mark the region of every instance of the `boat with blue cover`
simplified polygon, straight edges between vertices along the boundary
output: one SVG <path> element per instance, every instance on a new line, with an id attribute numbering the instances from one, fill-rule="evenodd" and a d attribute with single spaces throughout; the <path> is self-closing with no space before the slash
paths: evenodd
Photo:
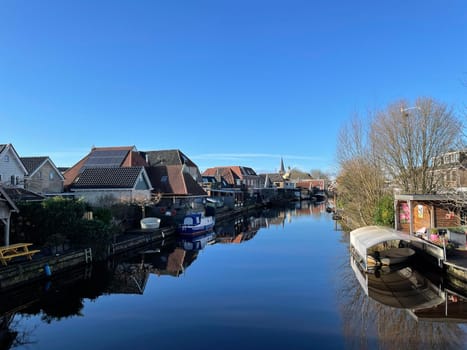
<path id="1" fill-rule="evenodd" d="M 215 218 L 212 216 L 206 216 L 201 212 L 199 213 L 194 213 L 186 214 L 182 222 L 178 227 L 178 233 L 182 235 L 190 236 L 199 235 L 209 231 L 213 230 L 215 222 Z"/>

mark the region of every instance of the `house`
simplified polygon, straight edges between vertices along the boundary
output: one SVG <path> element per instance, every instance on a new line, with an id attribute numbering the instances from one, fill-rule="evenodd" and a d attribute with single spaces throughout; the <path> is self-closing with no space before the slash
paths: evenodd
<path id="1" fill-rule="evenodd" d="M 286 189 L 291 189 L 295 188 L 295 184 L 282 177 L 284 176 L 279 173 L 267 173 L 265 174 L 260 174 L 261 180 L 261 181 L 264 185 L 262 186 L 266 188 L 270 187 Z"/>
<path id="2" fill-rule="evenodd" d="M 200 184 L 202 180 L 201 174 L 196 164 L 187 157 L 184 153 L 179 150 L 169 150 L 149 151 L 141 152 L 144 156 L 147 163 L 146 169 L 152 184 L 154 193 L 160 195 L 161 199 L 161 205 L 178 207 L 189 206 L 194 206 L 195 203 L 201 203 L 203 198 L 208 196 Z"/>
<path id="3" fill-rule="evenodd" d="M 41 193 L 47 195 L 62 193 L 64 188 L 64 178 L 62 174 L 49 157 L 43 156 L 45 157 L 22 157 L 20 158 L 24 166 L 26 167 L 28 174 L 25 178 L 24 183 L 25 189 L 38 193 Z"/>
<path id="4" fill-rule="evenodd" d="M 145 166 L 147 165 L 145 160 L 141 153 L 137 151 L 136 146 L 125 146 L 121 147 L 93 147 L 88 154 L 74 165 L 63 172 L 65 190 L 69 187 L 84 170 L 91 168 L 113 168 Z"/>
<path id="5" fill-rule="evenodd" d="M 9 245 L 10 222 L 11 214 L 15 212 L 19 212 L 18 208 L 13 201 L 8 195 L 5 191 L 1 185 L 0 187 L 0 223 L 3 224 L 4 230 L 4 234 L 3 245 Z"/>
<path id="6" fill-rule="evenodd" d="M 247 189 L 259 188 L 263 187 L 264 183 L 261 178 L 252 168 L 243 166 L 227 166 L 225 167 L 214 167 L 206 169 L 203 173 L 203 176 L 213 176 L 217 177 L 219 176 L 223 177 L 228 184 L 234 187 L 243 187 Z"/>
<path id="7" fill-rule="evenodd" d="M 202 182 L 201 184 L 204 190 L 209 193 L 211 189 L 215 190 L 217 189 L 228 188 L 229 184 L 225 180 L 223 177 L 207 176 L 202 176 Z"/>
<path id="8" fill-rule="evenodd" d="M 447 152 L 434 159 L 433 162 L 435 178 L 437 179 L 439 187 L 448 190 L 463 191 L 467 191 L 467 150 L 459 150 L 457 151 Z"/>
<path id="9" fill-rule="evenodd" d="M 28 172 L 17 153 L 12 144 L 0 144 L 0 185 L 3 185 L 5 187 L 19 187 L 24 188 L 24 179 Z"/>
<path id="10" fill-rule="evenodd" d="M 78 198 L 82 198 L 87 202 L 94 205 L 105 206 L 116 203 L 131 203 L 135 202 L 142 203 L 150 202 L 152 187 L 147 172 L 143 166 L 135 167 L 110 167 L 88 168 L 84 169 L 74 180 L 69 186 L 69 190 Z"/>

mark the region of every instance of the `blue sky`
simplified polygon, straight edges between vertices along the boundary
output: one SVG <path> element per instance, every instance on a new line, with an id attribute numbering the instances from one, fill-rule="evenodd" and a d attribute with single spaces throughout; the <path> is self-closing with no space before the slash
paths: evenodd
<path id="1" fill-rule="evenodd" d="M 461 115 L 466 111 L 467 83 L 467 2 L 463 0 L 437 1 L 349 1 L 201 0 L 137 1 L 61 0 L 55 1 L 1 0 L 0 8 L 0 143 L 12 143 L 21 156 L 49 155 L 57 166 L 70 166 L 87 154 L 92 146 L 119 146 L 134 145 L 140 150 L 179 149 L 189 156 L 202 170 L 212 166 L 229 165 L 252 166 L 257 172 L 278 171 L 281 156 L 286 165 L 307 171 L 318 168 L 327 171 L 335 171 L 336 145 L 339 129 L 355 114 L 364 115 L 402 98 L 412 101 L 418 96 L 428 96 L 450 105 Z"/>

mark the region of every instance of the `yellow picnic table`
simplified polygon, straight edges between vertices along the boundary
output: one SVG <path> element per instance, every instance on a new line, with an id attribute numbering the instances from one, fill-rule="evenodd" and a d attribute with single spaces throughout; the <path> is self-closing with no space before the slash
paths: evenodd
<path id="1" fill-rule="evenodd" d="M 0 246 L 0 260 L 2 264 L 6 266 L 9 261 L 13 258 L 23 256 L 27 256 L 30 261 L 34 254 L 40 252 L 40 250 L 29 250 L 29 247 L 33 245 L 33 243 L 17 243 L 12 245 L 4 246 Z"/>

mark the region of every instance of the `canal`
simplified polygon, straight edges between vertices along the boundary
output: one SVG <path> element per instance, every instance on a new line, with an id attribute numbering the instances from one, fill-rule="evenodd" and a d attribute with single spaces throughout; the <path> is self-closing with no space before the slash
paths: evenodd
<path id="1" fill-rule="evenodd" d="M 348 251 L 348 235 L 341 230 L 323 205 L 314 205 L 304 202 L 294 208 L 264 211 L 216 225 L 216 234 L 202 236 L 198 240 L 186 241 L 170 239 L 115 260 L 70 272 L 61 277 L 1 293 L 0 349 L 223 349 L 430 349 L 467 349 L 467 305 L 461 294 L 445 290 L 435 283 L 427 282 L 410 268 L 397 276 L 408 276 L 407 280 L 436 289 L 426 307 L 416 312 L 396 305 L 390 306 L 397 290 L 383 290 L 380 278 L 364 281 L 352 267 Z"/>

